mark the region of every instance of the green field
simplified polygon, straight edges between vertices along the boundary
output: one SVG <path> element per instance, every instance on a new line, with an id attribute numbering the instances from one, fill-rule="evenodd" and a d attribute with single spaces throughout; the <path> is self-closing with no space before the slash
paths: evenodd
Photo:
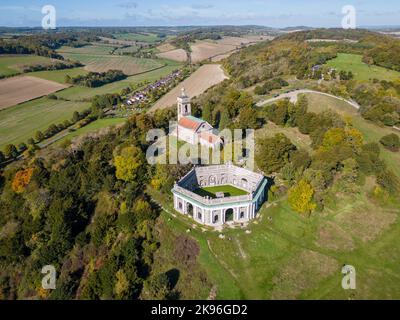
<path id="1" fill-rule="evenodd" d="M 52 124 L 57 124 L 62 122 L 62 121 L 71 119 L 72 115 L 74 111 L 81 111 L 90 107 L 90 103 L 64 101 L 52 100 L 44 97 L 39 99 L 38 99 L 5 109 L 0 112 L 0 149 L 3 149 L 6 144 L 11 143 L 17 144 L 22 142 L 26 142 L 29 138 L 33 137 L 37 130 L 45 130 Z"/>
<path id="2" fill-rule="evenodd" d="M 208 196 L 214 199 L 217 198 L 217 193 L 219 192 L 223 192 L 225 197 L 229 197 L 247 195 L 248 193 L 247 191 L 240 189 L 230 185 L 222 185 L 224 186 L 203 187 L 197 189 L 193 192 L 203 197 Z"/>
<path id="3" fill-rule="evenodd" d="M 58 53 L 63 55 L 66 54 L 81 54 L 102 55 L 107 55 L 111 53 L 114 49 L 114 48 L 118 46 L 107 45 L 95 44 L 76 48 L 72 47 L 64 46 L 57 50 Z"/>
<path id="4" fill-rule="evenodd" d="M 157 68 L 164 66 L 161 60 L 138 58 L 128 56 L 112 55 L 101 55 L 74 53 L 63 53 L 63 56 L 68 59 L 75 61 L 78 61 L 85 65 L 85 69 L 95 72 L 105 72 L 109 70 L 119 70 L 123 71 L 127 75 L 133 75 L 151 70 Z"/>
<path id="5" fill-rule="evenodd" d="M 400 72 L 395 71 L 387 69 L 382 67 L 376 66 L 371 66 L 363 62 L 362 61 L 362 55 L 339 53 L 337 58 L 334 59 L 327 62 L 328 66 L 335 68 L 340 71 L 352 71 L 356 80 L 362 80 L 360 81 L 369 80 L 375 78 L 379 80 L 388 80 L 386 81 L 394 80 L 400 80 Z"/>
<path id="6" fill-rule="evenodd" d="M 68 69 L 49 71 L 41 71 L 29 73 L 27 75 L 36 77 L 56 82 L 64 84 L 66 83 L 65 80 L 66 75 L 70 75 L 68 76 L 73 77 L 80 75 L 84 75 L 88 73 L 89 72 L 82 68 L 70 68 L 72 69 Z"/>
<path id="7" fill-rule="evenodd" d="M 144 33 L 116 33 L 118 34 L 113 34 L 114 37 L 119 40 L 135 41 L 153 43 L 161 40 L 156 34 Z"/>
<path id="8" fill-rule="evenodd" d="M 123 123 L 126 121 L 126 118 L 107 118 L 103 119 L 100 119 L 93 122 L 68 134 L 68 135 L 57 141 L 57 145 L 63 142 L 85 134 L 88 133 L 98 131 L 98 130 Z"/>
<path id="9" fill-rule="evenodd" d="M 119 48 L 116 50 L 114 54 L 119 54 L 130 53 L 134 53 L 138 52 L 139 48 L 140 47 L 134 46 L 128 46 L 130 47 Z"/>
<path id="10" fill-rule="evenodd" d="M 52 59 L 44 57 L 32 55 L 0 55 L 0 76 L 9 76 L 18 74 L 23 71 L 24 67 L 39 64 L 52 64 Z"/>

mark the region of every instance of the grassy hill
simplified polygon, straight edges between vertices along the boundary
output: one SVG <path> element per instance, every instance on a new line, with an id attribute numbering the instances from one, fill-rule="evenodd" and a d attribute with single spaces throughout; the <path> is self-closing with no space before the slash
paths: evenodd
<path id="1" fill-rule="evenodd" d="M 354 74 L 354 78 L 357 80 L 365 81 L 369 80 L 373 78 L 380 80 L 392 81 L 400 79 L 400 72 L 395 71 L 381 67 L 372 65 L 372 66 L 362 62 L 362 55 L 351 54 L 339 53 L 337 58 L 334 59 L 327 62 L 328 66 L 335 68 L 339 71 L 350 71 Z"/>

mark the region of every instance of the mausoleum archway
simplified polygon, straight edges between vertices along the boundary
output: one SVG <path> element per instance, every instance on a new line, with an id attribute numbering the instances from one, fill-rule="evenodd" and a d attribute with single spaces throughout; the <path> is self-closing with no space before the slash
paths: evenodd
<path id="1" fill-rule="evenodd" d="M 230 208 L 231 209 L 227 209 L 225 212 L 225 222 L 229 222 L 234 221 L 234 210 Z"/>

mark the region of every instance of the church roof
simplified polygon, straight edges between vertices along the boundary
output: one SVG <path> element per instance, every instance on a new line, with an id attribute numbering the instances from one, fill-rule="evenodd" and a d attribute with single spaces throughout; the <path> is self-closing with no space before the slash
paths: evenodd
<path id="1" fill-rule="evenodd" d="M 205 122 L 204 120 L 191 116 L 187 116 L 183 117 L 179 120 L 178 125 L 179 125 L 188 129 L 195 131 Z"/>

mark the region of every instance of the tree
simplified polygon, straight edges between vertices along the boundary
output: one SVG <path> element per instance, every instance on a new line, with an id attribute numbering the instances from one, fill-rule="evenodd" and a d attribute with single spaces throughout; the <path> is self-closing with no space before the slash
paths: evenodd
<path id="1" fill-rule="evenodd" d="M 41 131 L 37 131 L 35 134 L 35 139 L 37 143 L 38 141 L 38 143 L 44 140 L 45 136 L 44 135 Z"/>
<path id="2" fill-rule="evenodd" d="M 258 129 L 257 112 L 251 107 L 246 107 L 240 110 L 238 121 L 240 121 L 238 125 L 242 128 L 240 129 Z"/>
<path id="3" fill-rule="evenodd" d="M 149 279 L 144 282 L 143 293 L 146 299 L 153 300 L 165 300 L 167 299 L 169 294 L 170 294 L 170 285 L 169 280 L 166 274 L 164 273 L 158 275 L 152 276 Z"/>
<path id="4" fill-rule="evenodd" d="M 288 201 L 293 210 L 300 213 L 305 214 L 311 213 L 316 209 L 316 205 L 313 201 L 314 190 L 310 184 L 303 179 L 297 184 L 290 189 L 288 195 Z"/>
<path id="5" fill-rule="evenodd" d="M 17 172 L 12 182 L 12 188 L 14 192 L 18 193 L 22 193 L 31 180 L 33 173 L 33 168 L 26 168 L 28 169 L 21 170 Z"/>
<path id="6" fill-rule="evenodd" d="M 75 111 L 73 114 L 72 118 L 72 122 L 75 123 L 79 121 L 80 120 L 80 116 L 79 112 Z"/>
<path id="7" fill-rule="evenodd" d="M 307 112 L 308 106 L 308 100 L 306 96 L 302 94 L 301 96 L 300 94 L 296 104 L 289 103 L 288 108 L 288 112 L 289 116 L 288 123 L 290 126 L 294 127 L 298 125 L 298 120 L 299 118 L 304 116 Z"/>
<path id="8" fill-rule="evenodd" d="M 0 153 L 0 163 L 4 162 L 5 161 L 5 157 L 3 152 L 1 150 Z"/>
<path id="9" fill-rule="evenodd" d="M 328 130 L 325 134 L 320 149 L 324 151 L 328 151 L 333 149 L 334 147 L 347 146 L 351 147 L 355 151 L 359 151 L 363 143 L 363 138 L 361 133 L 356 129 L 351 127 L 349 128 L 333 128 Z"/>
<path id="10" fill-rule="evenodd" d="M 5 156 L 10 159 L 14 159 L 17 158 L 18 154 L 17 148 L 16 148 L 14 144 L 7 144 L 4 151 Z"/>
<path id="11" fill-rule="evenodd" d="M 221 117 L 219 125 L 219 129 L 220 131 L 228 127 L 231 122 L 228 111 L 225 109 L 224 109 L 221 114 Z"/>
<path id="12" fill-rule="evenodd" d="M 35 140 L 33 138 L 29 138 L 27 142 L 29 144 L 27 145 L 34 146 L 35 144 Z"/>
<path id="13" fill-rule="evenodd" d="M 380 173 L 377 177 L 377 183 L 391 194 L 397 196 L 399 191 L 400 191 L 400 183 L 399 179 L 395 173 L 389 170 L 384 170 L 384 171 Z"/>
<path id="14" fill-rule="evenodd" d="M 393 152 L 395 152 L 399 151 L 400 147 L 400 140 L 399 136 L 393 133 L 383 137 L 380 139 L 380 143 L 387 149 Z"/>
<path id="15" fill-rule="evenodd" d="M 290 140 L 283 134 L 279 133 L 272 137 L 268 137 L 262 138 L 258 140 L 258 148 L 256 154 L 256 161 L 259 167 L 266 173 L 270 173 L 277 172 L 284 167 L 288 160 L 291 153 L 296 150 L 296 146 L 292 144 Z"/>
<path id="16" fill-rule="evenodd" d="M 212 104 L 209 102 L 208 102 L 204 105 L 202 113 L 202 118 L 206 121 L 210 123 L 212 123 Z"/>
<path id="17" fill-rule="evenodd" d="M 25 152 L 23 151 L 27 150 L 27 146 L 26 144 L 22 142 L 22 143 L 19 144 L 18 147 L 19 152 Z"/>
<path id="18" fill-rule="evenodd" d="M 121 180 L 128 182 L 139 182 L 138 174 L 140 170 L 144 163 L 144 157 L 142 151 L 138 148 L 134 146 L 129 146 L 131 147 L 126 147 L 122 149 L 120 153 L 114 157 L 114 164 L 116 168 L 116 177 Z"/>

